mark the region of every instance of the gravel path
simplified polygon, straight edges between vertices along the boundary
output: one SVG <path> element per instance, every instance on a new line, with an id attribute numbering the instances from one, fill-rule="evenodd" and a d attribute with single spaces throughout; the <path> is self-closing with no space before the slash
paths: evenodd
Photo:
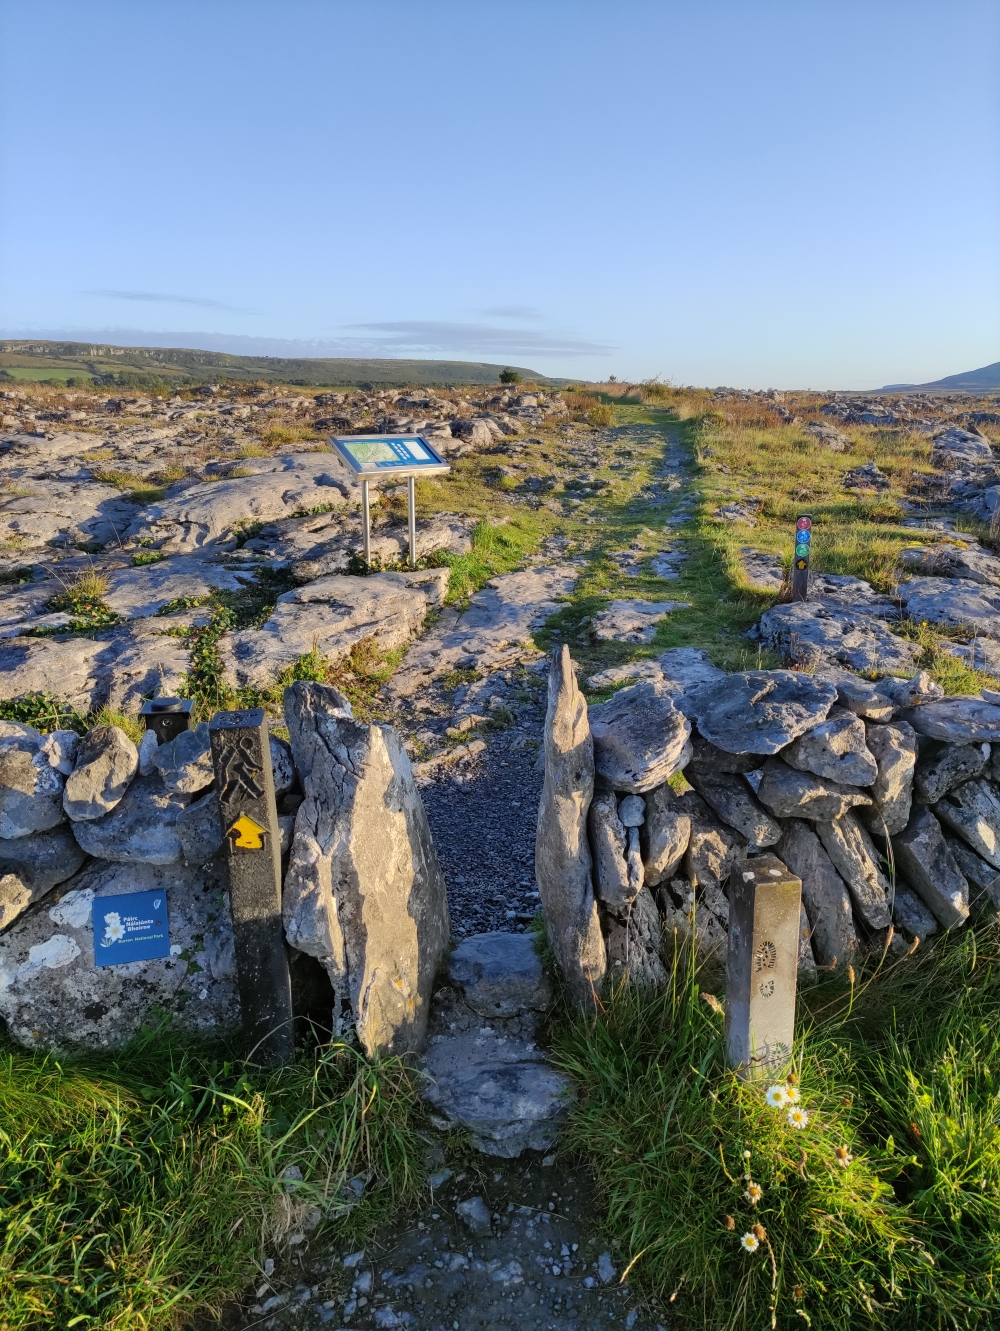
<path id="1" fill-rule="evenodd" d="M 536 912 L 538 900 L 534 877 L 534 845 L 537 812 L 543 775 L 534 771 L 538 753 L 534 748 L 512 749 L 506 735 L 499 735 L 482 754 L 458 770 L 445 770 L 422 783 L 422 796 L 447 885 L 453 935 L 460 937 L 467 933 L 494 930 L 523 930 Z"/>

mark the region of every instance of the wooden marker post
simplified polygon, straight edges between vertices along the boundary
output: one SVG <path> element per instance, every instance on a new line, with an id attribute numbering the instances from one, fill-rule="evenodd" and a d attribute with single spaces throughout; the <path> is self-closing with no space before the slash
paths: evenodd
<path id="1" fill-rule="evenodd" d="M 801 882 L 774 854 L 749 857 L 734 866 L 730 877 L 728 954 L 725 1017 L 727 1060 L 743 1077 L 754 1078 L 778 1074 L 791 1056 L 794 1034 L 801 895 Z"/>
<path id="2" fill-rule="evenodd" d="M 808 515 L 798 516 L 796 524 L 795 543 L 792 565 L 791 588 L 791 600 L 803 602 L 808 598 L 808 581 L 811 552 L 812 518 Z"/>
<path id="3" fill-rule="evenodd" d="M 290 975 L 282 924 L 280 842 L 266 716 L 262 709 L 218 712 L 210 723 L 211 746 L 223 836 L 228 848 L 229 894 L 234 933 L 238 983 L 248 1055 L 256 1063 L 275 1064 L 291 1061 L 295 1054 Z"/>

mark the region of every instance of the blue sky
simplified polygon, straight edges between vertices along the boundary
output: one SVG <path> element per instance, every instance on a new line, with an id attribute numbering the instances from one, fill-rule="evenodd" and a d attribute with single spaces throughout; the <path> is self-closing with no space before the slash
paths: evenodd
<path id="1" fill-rule="evenodd" d="M 498 361 L 584 378 L 661 376 L 679 383 L 858 388 L 931 379 L 1000 359 L 1000 7 L 992 0 L 793 0 L 531 0 L 174 0 L 0 1 L 0 146 L 6 190 L 0 217 L 0 330 L 284 354 L 413 356 Z"/>

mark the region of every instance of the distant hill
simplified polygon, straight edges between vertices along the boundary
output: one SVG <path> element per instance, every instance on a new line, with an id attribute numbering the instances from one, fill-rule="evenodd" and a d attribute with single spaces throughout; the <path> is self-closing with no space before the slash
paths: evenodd
<path id="1" fill-rule="evenodd" d="M 51 379 L 62 384 L 74 378 L 138 387 L 156 384 L 181 387 L 225 380 L 266 381 L 317 387 L 388 386 L 417 385 L 458 386 L 497 383 L 504 365 L 475 362 L 427 360 L 330 358 L 289 358 L 235 355 L 184 348 L 128 347 L 92 342 L 68 342 L 22 338 L 0 340 L 0 378 L 40 381 Z M 570 381 L 550 379 L 530 369 L 511 366 L 525 379 L 541 384 L 561 385 Z"/>
<path id="2" fill-rule="evenodd" d="M 949 391 L 987 392 L 1000 390 L 1000 361 L 978 369 L 950 376 L 932 382 L 920 384 L 900 384 L 888 385 L 880 391 L 893 391 L 909 389 Z"/>

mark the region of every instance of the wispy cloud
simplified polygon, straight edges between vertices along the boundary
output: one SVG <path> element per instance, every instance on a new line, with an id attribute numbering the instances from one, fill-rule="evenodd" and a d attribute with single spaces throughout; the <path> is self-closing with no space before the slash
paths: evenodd
<path id="1" fill-rule="evenodd" d="M 560 336 L 523 328 L 499 328 L 489 325 L 439 321 L 400 321 L 356 324 L 348 326 L 370 334 L 368 338 L 343 338 L 343 342 L 372 348 L 367 354 L 435 353 L 456 352 L 497 356 L 586 356 L 607 354 L 615 349 L 605 344 L 572 337 Z"/>
<path id="2" fill-rule="evenodd" d="M 542 316 L 541 311 L 536 307 L 525 305 L 507 305 L 486 308 L 479 311 L 483 316 L 516 319 L 540 320 Z"/>
<path id="3" fill-rule="evenodd" d="M 82 294 L 143 303 L 161 303 L 190 305 L 221 310 L 232 311 L 238 308 L 221 302 L 206 298 L 165 293 L 121 290 L 115 289 L 98 289 L 88 291 Z"/>

